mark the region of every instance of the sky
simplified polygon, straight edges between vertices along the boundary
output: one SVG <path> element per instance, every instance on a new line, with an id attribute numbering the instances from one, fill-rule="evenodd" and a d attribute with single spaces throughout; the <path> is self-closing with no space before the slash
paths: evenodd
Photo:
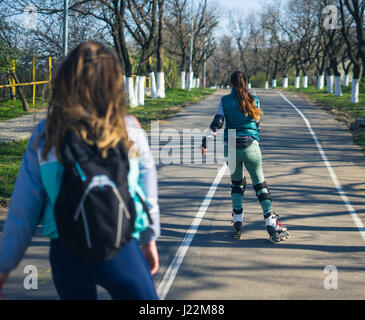
<path id="1" fill-rule="evenodd" d="M 229 23 L 228 15 L 228 11 L 231 10 L 237 9 L 241 11 L 245 14 L 252 12 L 261 8 L 263 3 L 265 3 L 270 0 L 208 0 L 216 4 L 221 8 L 225 10 L 222 10 L 222 16 L 220 20 L 221 21 L 218 32 L 217 33 L 218 36 L 223 34 L 226 33 L 226 27 Z"/>
<path id="2" fill-rule="evenodd" d="M 214 0 L 218 3 L 223 7 L 230 8 L 228 9 L 233 9 L 238 8 L 243 9 L 247 8 L 248 9 L 259 9 L 261 6 L 261 0 Z"/>

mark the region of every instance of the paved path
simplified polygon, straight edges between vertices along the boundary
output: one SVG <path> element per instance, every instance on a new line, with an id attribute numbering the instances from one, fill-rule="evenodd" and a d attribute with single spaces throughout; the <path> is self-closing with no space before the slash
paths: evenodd
<path id="1" fill-rule="evenodd" d="M 162 215 L 162 235 L 159 245 L 161 256 L 161 270 L 156 279 L 157 286 L 167 299 L 365 299 L 365 241 L 337 190 L 327 168 L 305 123 L 296 110 L 275 91 L 256 90 L 265 112 L 262 122 L 261 142 L 266 180 L 271 189 L 275 209 L 291 232 L 291 240 L 272 246 L 268 241 L 259 206 L 249 179 L 245 199 L 246 225 L 241 241 L 232 239 L 230 192 L 230 180 L 228 174 L 224 175 L 208 207 L 203 202 L 221 165 L 172 165 L 159 167 L 160 199 Z M 365 223 L 365 160 L 358 147 L 353 144 L 350 131 L 322 110 L 293 94 L 284 94 L 299 108 L 307 118 L 316 134 L 345 194 L 361 220 Z M 166 126 L 182 129 L 207 127 L 212 119 L 220 97 L 228 92 L 221 92 L 202 103 L 189 108 L 186 113 L 170 120 Z M 332 274 L 324 273 L 326 267 L 335 265 L 338 272 L 338 290 L 326 290 L 324 286 L 325 277 Z M 189 244 L 196 227 L 195 216 L 207 210 L 193 239 Z M 180 246 L 191 224 L 192 228 Z"/>
<path id="2" fill-rule="evenodd" d="M 40 121 L 46 117 L 48 111 L 40 111 L 35 113 L 30 114 L 20 117 L 8 120 L 0 121 L 0 144 L 5 142 L 9 142 L 15 140 L 19 140 L 29 138 L 34 128 Z"/>
<path id="3" fill-rule="evenodd" d="M 275 245 L 269 243 L 258 204 L 249 178 L 245 199 L 246 227 L 241 240 L 234 240 L 232 236 L 230 193 L 228 172 L 220 176 L 222 164 L 158 164 L 162 233 L 158 244 L 161 262 L 160 272 L 155 276 L 156 286 L 164 299 L 365 299 L 365 241 L 355 221 L 365 223 L 365 160 L 359 148 L 354 145 L 349 131 L 325 112 L 294 94 L 284 93 L 291 103 L 298 107 L 309 122 L 323 150 L 321 155 L 305 122 L 295 109 L 274 90 L 256 90 L 265 112 L 262 122 L 261 143 L 264 162 L 264 170 L 274 201 L 274 206 L 291 232 L 291 240 Z M 13 273 L 5 292 L 9 298 L 38 299 L 53 299 L 57 298 L 51 279 L 48 258 L 48 240 L 36 235 L 22 263 Z M 207 128 L 216 110 L 220 97 L 228 91 L 220 91 L 203 102 L 190 106 L 163 125 L 160 129 L 173 128 L 178 130 Z M 24 277 L 23 269 L 26 264 L 36 265 L 40 273 L 39 289 L 32 291 L 21 289 Z M 327 290 L 324 285 L 325 278 L 333 273 L 323 273 L 330 266 L 335 266 L 338 273 L 338 290 Z M 181 157 L 189 151 L 198 148 L 201 139 L 197 139 L 194 147 L 188 146 L 181 152 Z M 163 142 L 153 146 L 154 151 L 167 144 Z M 107 294 L 102 291 L 102 298 L 107 298 Z M 327 158 L 327 166 L 323 159 L 324 154 Z"/>

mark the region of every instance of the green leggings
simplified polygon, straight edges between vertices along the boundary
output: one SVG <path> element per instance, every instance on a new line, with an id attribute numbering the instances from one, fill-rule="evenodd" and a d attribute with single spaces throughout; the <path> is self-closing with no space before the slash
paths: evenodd
<path id="1" fill-rule="evenodd" d="M 229 159 L 227 162 L 231 172 L 232 188 L 232 203 L 233 209 L 238 210 L 243 209 L 243 196 L 245 189 L 245 178 L 243 168 L 244 165 L 251 177 L 251 179 L 254 187 L 259 185 L 265 182 L 262 166 L 262 156 L 260 147 L 258 141 L 255 140 L 249 147 L 243 148 L 238 148 L 233 152 L 228 153 L 228 146 L 225 147 L 225 157 Z M 258 198 L 262 194 L 260 203 L 264 214 L 268 213 L 273 211 L 272 202 L 267 188 L 262 188 L 256 192 Z"/>

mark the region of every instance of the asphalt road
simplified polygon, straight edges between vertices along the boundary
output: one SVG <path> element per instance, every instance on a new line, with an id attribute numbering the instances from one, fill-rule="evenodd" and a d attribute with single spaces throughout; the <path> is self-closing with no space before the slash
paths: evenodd
<path id="1" fill-rule="evenodd" d="M 308 122 L 306 123 L 297 110 L 275 90 L 256 90 L 265 113 L 262 120 L 261 143 L 265 176 L 273 199 L 273 204 L 283 223 L 288 226 L 291 236 L 289 240 L 274 245 L 269 242 L 259 205 L 249 179 L 244 204 L 246 223 L 241 240 L 232 239 L 233 229 L 231 221 L 230 181 L 228 171 L 221 163 L 208 164 L 197 161 L 189 163 L 189 154 L 199 149 L 201 131 L 209 126 L 222 95 L 227 94 L 227 90 L 222 90 L 200 103 L 191 106 L 159 126 L 163 134 L 160 142 L 151 141 L 158 165 L 162 234 L 158 243 L 161 267 L 154 280 L 162 299 L 218 299 L 365 299 L 365 245 L 364 230 L 360 223 L 365 223 L 365 159 L 358 147 L 353 144 L 351 135 L 345 126 L 317 107 L 293 94 L 284 93 L 285 97 L 302 112 Z M 52 283 L 48 260 L 48 240 L 36 235 L 23 261 L 13 273 L 4 291 L 8 299 L 56 299 L 57 295 Z M 23 271 L 26 265 L 36 265 L 39 273 L 39 285 L 37 290 L 25 290 L 22 284 L 26 275 Z M 197 137 L 194 142 L 179 149 L 176 137 L 182 139 L 183 130 L 195 129 Z M 156 158 L 158 153 L 166 156 L 163 163 Z M 175 141 L 168 141 L 169 133 L 175 133 Z M 102 299 L 109 298 L 105 291 L 100 290 Z M 317 140 L 317 144 L 307 126 L 310 125 Z M 169 148 L 178 152 L 170 157 Z M 3 222 L 0 215 L 0 233 Z"/>
<path id="2" fill-rule="evenodd" d="M 207 209 L 206 203 L 201 207 L 221 165 L 161 165 L 159 169 L 160 201 L 162 216 L 162 236 L 159 243 L 162 267 L 156 281 L 162 298 L 170 299 L 365 299 L 365 282 L 364 229 L 359 230 L 353 219 L 365 220 L 365 163 L 363 155 L 354 144 L 347 128 L 317 107 L 293 94 L 283 93 L 306 117 L 323 150 L 324 160 L 302 116 L 275 90 L 256 90 L 265 113 L 262 119 L 261 144 L 265 177 L 272 195 L 274 208 L 281 217 L 281 222 L 288 226 L 291 236 L 289 240 L 273 245 L 268 240 L 261 211 L 249 178 L 244 204 L 246 223 L 243 235 L 239 241 L 232 238 L 230 187 L 228 171 L 222 178 Z M 182 128 L 207 128 L 215 113 L 220 97 L 228 91 L 218 93 L 204 102 L 191 107 L 183 114 L 170 120 L 165 127 Z M 192 221 L 202 210 L 206 210 L 198 228 Z M 339 181 L 341 194 L 334 183 L 333 178 Z M 346 207 L 343 195 L 349 199 Z M 189 236 L 182 242 L 187 232 Z M 329 171 L 333 170 L 331 179 Z"/>

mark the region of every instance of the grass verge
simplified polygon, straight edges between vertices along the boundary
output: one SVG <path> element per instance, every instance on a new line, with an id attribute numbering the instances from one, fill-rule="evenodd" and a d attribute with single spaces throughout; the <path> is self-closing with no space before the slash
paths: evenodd
<path id="1" fill-rule="evenodd" d="M 308 99 L 317 103 L 322 108 L 333 115 L 338 120 L 346 124 L 352 132 L 354 141 L 358 145 L 360 146 L 365 156 L 365 128 L 357 128 L 354 125 L 356 119 L 365 117 L 365 89 L 360 87 L 359 100 L 359 104 L 351 103 L 351 87 L 346 87 L 342 88 L 342 97 L 337 97 L 332 93 L 327 93 L 326 89 L 320 90 L 313 86 L 310 87 L 297 89 L 293 87 L 290 87 L 284 90 L 297 93 Z"/>
<path id="2" fill-rule="evenodd" d="M 18 117 L 28 114 L 36 112 L 46 107 L 47 107 L 47 102 L 42 98 L 36 98 L 34 107 L 30 105 L 29 104 L 30 110 L 29 112 L 25 112 L 23 109 L 22 103 L 20 99 L 18 99 L 15 101 L 11 100 L 3 101 L 0 102 L 0 121 L 5 120 L 7 120 Z"/>
<path id="3" fill-rule="evenodd" d="M 182 110 L 185 106 L 202 100 L 215 91 L 211 89 L 200 88 L 189 91 L 178 89 L 166 90 L 166 99 L 157 99 L 145 98 L 145 106 L 140 106 L 129 110 L 129 112 L 137 117 L 145 131 L 149 129 L 151 121 L 158 120 L 165 120 L 173 114 Z M 22 159 L 28 143 L 29 139 L 27 139 L 20 141 L 0 144 L 0 207 L 7 207 L 17 176 Z M 10 111 L 14 115 L 16 114 L 14 110 Z"/>
<path id="4" fill-rule="evenodd" d="M 5 143 L 0 145 L 0 206 L 7 207 L 9 199 L 11 195 L 17 176 L 22 159 L 28 143 L 29 138 L 21 141 L 15 142 Z"/>

